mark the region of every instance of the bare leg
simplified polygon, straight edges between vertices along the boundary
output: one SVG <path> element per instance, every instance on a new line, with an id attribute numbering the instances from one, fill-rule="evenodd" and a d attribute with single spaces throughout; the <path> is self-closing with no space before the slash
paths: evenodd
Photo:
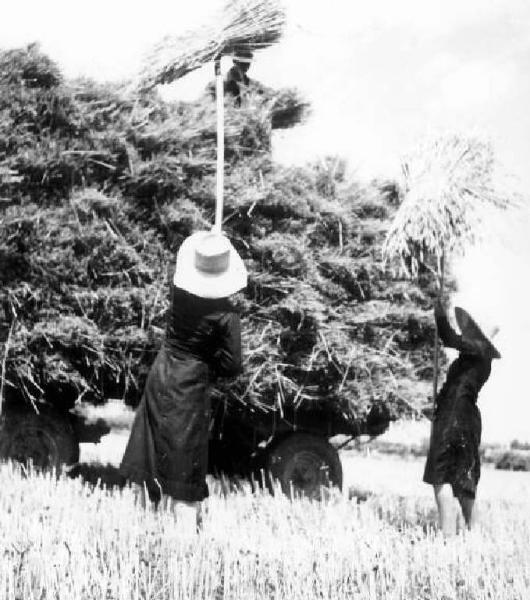
<path id="1" fill-rule="evenodd" d="M 147 490 L 144 485 L 142 485 L 135 483 L 131 483 L 131 487 L 137 499 L 138 504 L 142 509 L 146 509 L 150 507 L 151 503 L 148 494 Z"/>
<path id="2" fill-rule="evenodd" d="M 202 530 L 203 524 L 204 519 L 207 512 L 204 502 L 198 502 L 197 517 L 196 522 L 197 528 L 197 532 L 200 532 Z"/>
<path id="3" fill-rule="evenodd" d="M 460 504 L 466 525 L 468 529 L 475 525 L 476 520 L 475 517 L 474 505 L 475 499 L 463 496 L 458 496 L 458 500 Z"/>
<path id="4" fill-rule="evenodd" d="M 434 485 L 434 491 L 439 517 L 439 523 L 443 534 L 447 537 L 452 536 L 456 534 L 456 514 L 454 504 L 452 489 L 449 484 L 444 484 L 442 485 Z"/>
<path id="5" fill-rule="evenodd" d="M 201 502 L 191 502 L 174 500 L 172 503 L 172 507 L 177 520 L 178 528 L 186 535 L 192 535 L 198 532 L 202 525 L 202 517 Z"/>

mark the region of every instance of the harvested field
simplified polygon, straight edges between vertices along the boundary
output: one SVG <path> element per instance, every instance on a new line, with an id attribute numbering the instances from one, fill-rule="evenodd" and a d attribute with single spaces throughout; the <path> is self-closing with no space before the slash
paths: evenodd
<path id="1" fill-rule="evenodd" d="M 171 511 L 142 510 L 132 489 L 106 491 L 84 487 L 80 481 L 22 473 L 5 464 L 0 467 L 2 536 L 0 547 L 3 558 L 0 569 L 0 589 L 5 598 L 136 599 L 174 598 L 333 599 L 480 599 L 524 600 L 530 592 L 530 571 L 527 555 L 530 521 L 527 508 L 530 495 L 530 480 L 526 473 L 506 473 L 485 469 L 479 502 L 480 526 L 470 534 L 462 534 L 448 543 L 436 534 L 434 508 L 429 488 L 419 482 L 422 462 L 350 455 L 344 457 L 348 491 L 331 495 L 324 503 L 285 499 L 283 495 L 252 494 L 247 486 L 233 492 L 213 479 L 203 531 L 193 539 L 182 539 Z"/>

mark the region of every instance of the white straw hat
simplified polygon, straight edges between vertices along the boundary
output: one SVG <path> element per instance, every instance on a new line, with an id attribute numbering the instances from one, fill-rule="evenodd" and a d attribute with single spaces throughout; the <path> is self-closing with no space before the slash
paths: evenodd
<path id="1" fill-rule="evenodd" d="M 247 286 L 247 271 L 241 258 L 226 236 L 213 231 L 199 231 L 186 238 L 179 249 L 177 256 L 176 268 L 173 280 L 174 285 L 190 293 L 203 298 L 226 298 Z"/>

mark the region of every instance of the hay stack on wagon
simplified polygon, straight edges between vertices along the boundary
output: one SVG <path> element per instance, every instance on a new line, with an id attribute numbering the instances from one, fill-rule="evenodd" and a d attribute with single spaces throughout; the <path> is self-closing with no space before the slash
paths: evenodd
<path id="1" fill-rule="evenodd" d="M 20 80 L 3 86 L 0 98 L 0 142 L 7 150 L 1 162 L 24 178 L 1 188 L 11 204 L 0 216 L 0 306 L 0 330 L 13 332 L 5 366 L 5 397 L 22 393 L 22 400 L 37 403 L 51 396 L 68 407 L 83 402 L 99 403 L 117 397 L 132 405 L 138 403 L 147 372 L 162 336 L 168 297 L 168 266 L 173 264 L 178 245 L 192 231 L 214 221 L 215 120 L 203 116 L 216 113 L 212 96 L 206 93 L 196 104 L 167 104 L 153 93 L 132 100 L 116 87 L 66 81 L 51 88 L 28 87 Z M 347 173 L 343 162 L 334 157 L 300 169 L 275 165 L 270 155 L 270 102 L 253 112 L 227 107 L 227 123 L 238 123 L 240 135 L 227 136 L 227 151 L 224 228 L 249 266 L 249 285 L 241 299 L 246 367 L 242 378 L 221 390 L 228 406 L 252 410 L 278 411 L 312 402 L 355 418 L 362 417 L 374 399 L 391 403 L 395 415 L 415 410 L 433 376 L 428 353 L 434 334 L 429 310 L 436 290 L 432 276 L 422 273 L 412 282 L 383 265 L 380 251 L 397 204 L 394 186 L 386 184 L 358 185 Z"/>

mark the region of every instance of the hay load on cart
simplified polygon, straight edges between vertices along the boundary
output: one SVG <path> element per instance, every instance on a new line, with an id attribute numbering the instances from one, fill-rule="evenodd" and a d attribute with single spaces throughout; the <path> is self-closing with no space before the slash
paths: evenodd
<path id="1" fill-rule="evenodd" d="M 86 407 L 118 399 L 130 407 L 138 404 L 147 372 L 162 338 L 168 298 L 168 264 L 172 264 L 180 242 L 194 230 L 214 224 L 216 211 L 217 124 L 215 100 L 208 89 L 196 103 L 165 103 L 154 90 L 131 94 L 122 86 L 63 80 L 57 67 L 35 47 L 0 53 L 0 168 L 17 176 L 0 179 L 0 329 L 2 336 L 2 427 L 0 449 L 4 457 L 30 458 L 42 466 L 77 461 L 79 442 L 96 441 L 106 430 L 105 423 L 88 420 Z M 261 90 L 239 108 L 226 101 L 224 136 L 225 149 L 222 226 L 246 262 L 250 275 L 248 289 L 239 297 L 244 333 L 245 368 L 243 376 L 215 391 L 212 426 L 213 468 L 243 472 L 256 466 L 269 468 L 286 485 L 291 481 L 308 490 L 328 480 L 341 484 L 340 462 L 329 439 L 339 432 L 351 436 L 383 432 L 390 418 L 416 413 L 427 394 L 432 375 L 431 349 L 434 335 L 430 312 L 436 279 L 427 271 L 411 282 L 382 263 L 381 248 L 400 199 L 395 185 L 375 182 L 362 187 L 348 174 L 344 161 L 330 156 L 305 167 L 284 167 L 273 162 L 270 143 L 277 110 L 282 110 L 280 124 L 285 127 L 290 113 L 296 126 L 307 102 L 294 93 Z"/>

